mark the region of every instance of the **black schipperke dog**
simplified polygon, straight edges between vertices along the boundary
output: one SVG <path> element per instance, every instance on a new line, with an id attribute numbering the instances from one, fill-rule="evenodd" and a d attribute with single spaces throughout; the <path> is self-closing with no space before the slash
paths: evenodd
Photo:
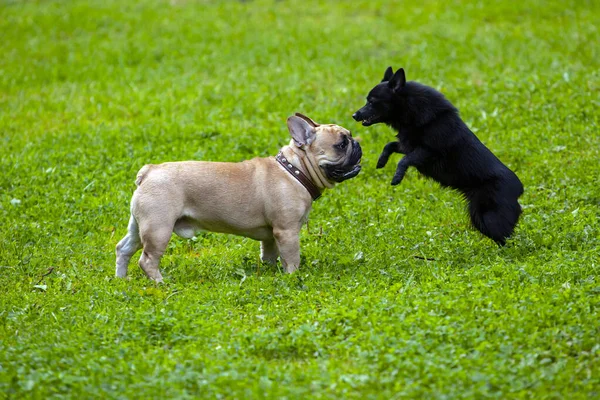
<path id="1" fill-rule="evenodd" d="M 391 185 L 400 184 L 409 166 L 415 166 L 422 174 L 435 180 L 445 187 L 450 187 L 460 191 L 468 202 L 468 209 L 472 223 L 477 229 L 500 245 L 504 245 L 512 233 L 522 211 L 517 199 L 523 192 L 523 186 L 518 177 L 497 158 L 470 130 L 459 116 L 458 111 L 442 94 L 432 88 L 413 81 L 407 82 L 402 68 L 395 72 L 388 67 L 381 82 L 370 91 L 367 97 L 367 104 L 354 114 L 353 118 L 366 126 L 384 122 L 397 131 L 397 141 L 388 143 L 384 148 L 377 163 L 377 168 L 384 168 L 392 152 L 405 154 L 398 164 Z"/>

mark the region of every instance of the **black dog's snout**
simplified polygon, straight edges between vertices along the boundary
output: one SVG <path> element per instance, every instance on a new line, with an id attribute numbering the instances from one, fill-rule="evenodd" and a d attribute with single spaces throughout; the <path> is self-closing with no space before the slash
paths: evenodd
<path id="1" fill-rule="evenodd" d="M 360 121 L 359 114 L 358 110 L 357 112 L 355 112 L 352 116 L 355 121 Z"/>

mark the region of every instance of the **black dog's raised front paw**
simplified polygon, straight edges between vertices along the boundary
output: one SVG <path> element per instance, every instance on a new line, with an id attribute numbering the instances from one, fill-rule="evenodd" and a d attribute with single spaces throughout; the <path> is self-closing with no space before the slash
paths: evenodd
<path id="1" fill-rule="evenodd" d="M 380 169 L 384 167 L 387 164 L 389 157 L 390 156 L 382 153 L 379 158 L 377 162 L 376 169 Z"/>
<path id="2" fill-rule="evenodd" d="M 404 159 L 399 162 L 394 176 L 391 183 L 392 186 L 398 185 L 403 179 L 406 173 L 408 166 L 405 161 L 406 161 L 406 156 Z"/>
<path id="3" fill-rule="evenodd" d="M 404 174 L 400 174 L 396 173 L 393 178 L 391 182 L 391 185 L 394 186 L 398 185 L 403 180 L 404 176 Z"/>
<path id="4" fill-rule="evenodd" d="M 378 169 L 382 168 L 386 165 L 391 154 L 400 152 L 400 147 L 401 147 L 399 142 L 388 142 L 384 147 L 379 157 L 376 168 Z"/>

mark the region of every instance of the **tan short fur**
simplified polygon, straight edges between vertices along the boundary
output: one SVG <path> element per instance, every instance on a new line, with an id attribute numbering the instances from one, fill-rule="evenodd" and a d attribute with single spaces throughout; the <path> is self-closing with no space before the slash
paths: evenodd
<path id="1" fill-rule="evenodd" d="M 253 159 L 237 163 L 195 161 L 169 162 L 157 165 L 146 165 L 139 172 L 136 179 L 137 188 L 132 197 L 130 218 L 127 235 L 116 246 L 116 276 L 126 277 L 129 261 L 134 253 L 143 248 L 139 264 L 149 278 L 159 282 L 163 279 L 158 267 L 159 263 L 173 232 L 184 238 L 192 238 L 197 231 L 204 230 L 239 235 L 261 241 L 261 257 L 264 262 L 275 263 L 279 255 L 286 272 L 294 272 L 300 264 L 299 233 L 302 225 L 306 220 L 312 204 L 312 198 L 306 189 L 272 157 Z M 331 188 L 336 184 L 326 176 L 322 168 L 328 164 L 341 165 L 350 155 L 352 150 L 350 145 L 345 152 L 335 148 L 344 134 L 351 138 L 350 132 L 344 128 L 336 125 L 320 125 L 306 117 L 299 115 L 288 118 L 288 126 L 293 140 L 281 149 L 284 156 L 311 179 L 319 189 Z"/>

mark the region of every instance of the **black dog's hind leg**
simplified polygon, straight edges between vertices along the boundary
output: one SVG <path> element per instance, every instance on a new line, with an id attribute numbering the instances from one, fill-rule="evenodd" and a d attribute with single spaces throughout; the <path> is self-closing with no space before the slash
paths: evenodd
<path id="1" fill-rule="evenodd" d="M 376 167 L 378 169 L 383 168 L 387 163 L 391 154 L 396 153 L 402 153 L 402 147 L 400 142 L 396 141 L 394 142 L 390 142 L 385 145 L 379 157 Z"/>
<path id="2" fill-rule="evenodd" d="M 404 156 L 399 162 L 396 169 L 396 172 L 392 180 L 391 185 L 398 185 L 403 179 L 408 168 L 408 167 L 413 166 L 417 167 L 425 164 L 431 159 L 432 153 L 426 149 L 419 147 Z"/>

